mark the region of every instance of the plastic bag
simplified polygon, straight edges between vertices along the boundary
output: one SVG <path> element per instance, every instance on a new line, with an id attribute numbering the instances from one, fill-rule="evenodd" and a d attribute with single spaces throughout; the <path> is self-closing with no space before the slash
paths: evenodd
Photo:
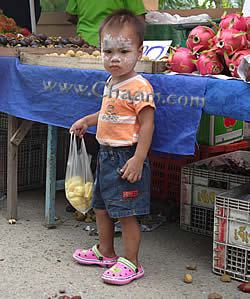
<path id="1" fill-rule="evenodd" d="M 70 139 L 70 143 L 69 154 L 67 164 L 65 183 L 65 189 L 66 197 L 72 206 L 77 210 L 82 213 L 86 213 L 91 207 L 91 202 L 93 190 L 93 178 L 90 166 L 90 161 L 86 149 L 85 144 L 83 139 L 81 139 L 81 145 L 79 150 L 77 147 L 77 142 L 76 135 L 72 133 Z"/>

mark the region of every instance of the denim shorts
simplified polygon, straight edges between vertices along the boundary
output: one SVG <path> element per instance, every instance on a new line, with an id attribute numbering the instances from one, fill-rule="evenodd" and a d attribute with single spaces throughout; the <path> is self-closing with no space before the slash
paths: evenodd
<path id="1" fill-rule="evenodd" d="M 97 160 L 96 177 L 94 185 L 94 189 L 92 203 L 92 208 L 106 210 L 111 218 L 116 218 L 149 214 L 150 210 L 150 166 L 147 158 L 144 162 L 142 176 L 141 180 L 134 183 L 131 183 L 126 180 L 122 179 L 119 171 L 125 164 L 135 153 L 136 146 L 120 147 L 116 147 L 102 146 L 101 144 Z"/>

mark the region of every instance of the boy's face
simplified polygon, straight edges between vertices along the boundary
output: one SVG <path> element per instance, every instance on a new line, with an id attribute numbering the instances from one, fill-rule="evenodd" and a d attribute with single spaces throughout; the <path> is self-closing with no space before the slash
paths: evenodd
<path id="1" fill-rule="evenodd" d="M 121 77 L 125 75 L 129 74 L 134 71 L 134 68 L 138 59 L 140 59 L 142 55 L 142 47 L 140 47 L 137 35 L 133 32 L 133 28 L 131 26 L 127 26 L 120 30 L 117 30 L 109 28 L 103 30 L 101 37 L 101 43 L 102 57 L 104 64 L 105 69 L 110 72 L 113 78 Z"/>

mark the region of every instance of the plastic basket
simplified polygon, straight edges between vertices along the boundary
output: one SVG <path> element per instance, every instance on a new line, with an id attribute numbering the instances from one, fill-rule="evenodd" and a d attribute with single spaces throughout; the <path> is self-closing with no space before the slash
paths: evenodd
<path id="1" fill-rule="evenodd" d="M 249 142 L 245 140 L 242 141 L 230 144 L 225 145 L 211 146 L 204 145 L 200 145 L 200 156 L 201 160 L 227 153 L 236 151 L 241 150 L 248 150 L 249 146 Z"/>
<path id="2" fill-rule="evenodd" d="M 249 184 L 235 188 L 216 197 L 214 219 L 214 232 L 213 255 L 213 272 L 220 274 L 226 273 L 236 280 L 250 281 L 250 184 Z"/>
<path id="3" fill-rule="evenodd" d="M 181 173 L 181 168 L 185 165 L 192 162 L 197 161 L 199 158 L 198 152 L 195 156 L 184 156 L 168 154 L 162 154 L 150 153 L 149 157 L 151 165 L 151 195 L 152 199 L 154 199 L 166 202 L 169 201 L 173 201 L 179 206 L 180 193 Z"/>
<path id="4" fill-rule="evenodd" d="M 181 45 L 185 42 L 186 39 L 185 30 L 182 30 L 179 25 L 171 24 L 147 24 L 146 26 L 146 30 L 144 40 L 172 40 L 172 46 Z"/>
<path id="5" fill-rule="evenodd" d="M 212 236 L 213 232 L 214 204 L 216 196 L 243 184 L 250 183 L 250 173 L 246 175 L 233 174 L 220 171 L 209 170 L 198 168 L 198 166 L 205 165 L 216 161 L 222 164 L 224 163 L 225 159 L 232 158 L 244 161 L 250 164 L 250 152 L 246 151 L 239 151 L 230 153 L 214 157 L 196 162 L 183 167 L 181 177 L 181 192 L 180 223 L 180 227 L 185 230 L 209 236 Z"/>
<path id="6" fill-rule="evenodd" d="M 37 188 L 43 186 L 45 181 L 46 154 L 46 138 L 27 139 L 29 138 L 23 140 L 19 146 L 18 151 L 18 190 L 25 190 Z M 7 187 L 7 131 L 1 131 L 0 138 L 0 193 L 6 193 Z"/>

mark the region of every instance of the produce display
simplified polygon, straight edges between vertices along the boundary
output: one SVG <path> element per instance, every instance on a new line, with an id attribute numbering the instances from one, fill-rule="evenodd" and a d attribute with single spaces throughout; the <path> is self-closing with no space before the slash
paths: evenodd
<path id="1" fill-rule="evenodd" d="M 69 38 L 57 36 L 48 36 L 44 34 L 31 34 L 27 28 L 19 28 L 13 18 L 9 18 L 3 14 L 3 13 L 0 9 L 0 46 L 11 47 L 30 47 L 35 48 L 39 47 L 48 48 L 63 48 L 67 47 L 74 48 L 83 48 L 81 47 L 90 48 L 96 48 L 89 45 L 85 40 L 78 36 L 74 37 L 69 37 Z"/>
<path id="2" fill-rule="evenodd" d="M 46 56 L 63 57 L 77 57 L 88 58 L 101 59 L 101 53 L 100 51 L 96 49 L 92 49 L 88 48 L 88 51 L 84 51 L 84 49 L 75 51 L 71 49 L 64 53 L 58 53 L 56 52 L 43 54 Z M 143 55 L 141 59 L 143 61 L 150 61 L 150 58 L 147 56 Z"/>
<path id="3" fill-rule="evenodd" d="M 196 167 L 201 169 L 208 170 L 216 171 L 226 173 L 239 175 L 250 176 L 250 163 L 242 159 L 230 158 L 224 158 L 220 157 L 220 158 L 212 160 L 208 163 L 206 163 L 198 164 Z"/>
<path id="4" fill-rule="evenodd" d="M 91 182 L 85 182 L 84 184 L 82 177 L 78 176 L 75 176 L 65 181 L 65 186 L 66 196 L 69 201 L 74 208 L 81 212 L 82 211 L 84 212 L 90 208 L 91 198 L 92 200 L 93 187 L 93 183 Z"/>
<path id="5" fill-rule="evenodd" d="M 9 36 L 18 34 L 18 33 L 24 36 L 29 36 L 30 34 L 29 30 L 26 28 L 24 28 L 18 27 L 14 19 L 12 18 L 8 18 L 8 17 L 4 15 L 3 11 L 0 8 L 0 35 L 4 34 L 7 38 Z"/>
<path id="6" fill-rule="evenodd" d="M 48 53 L 44 55 L 46 56 L 63 57 L 74 57 L 91 58 L 101 58 L 101 52 L 98 50 L 94 50 L 86 52 L 81 50 L 73 51 L 75 50 L 71 50 L 73 49 L 69 50 L 65 53 L 56 53 L 58 52 Z"/>
<path id="7" fill-rule="evenodd" d="M 188 36 L 186 43 L 187 48 L 178 47 L 172 49 L 168 58 L 167 69 L 171 71 L 182 73 L 191 73 L 196 70 L 202 75 L 212 75 L 223 74 L 230 75 L 234 77 L 239 77 L 237 69 L 241 61 L 245 56 L 250 55 L 250 17 L 244 17 L 240 14 L 234 14 L 222 15 L 219 27 L 216 26 L 217 33 L 211 28 L 207 26 L 198 26 L 191 30 Z"/>
<path id="8" fill-rule="evenodd" d="M 12 33 L 6 34 L 1 34 L 0 32 L 0 46 L 15 47 L 30 47 L 35 48 L 39 47 L 48 48 L 63 48 L 67 47 L 74 48 L 80 48 L 85 47 L 96 48 L 91 46 L 80 37 L 76 36 L 77 37 L 64 38 L 66 37 L 58 37 L 54 36 L 50 37 L 44 34 L 30 34 L 29 36 L 25 36 L 21 34 L 16 34 Z"/>

